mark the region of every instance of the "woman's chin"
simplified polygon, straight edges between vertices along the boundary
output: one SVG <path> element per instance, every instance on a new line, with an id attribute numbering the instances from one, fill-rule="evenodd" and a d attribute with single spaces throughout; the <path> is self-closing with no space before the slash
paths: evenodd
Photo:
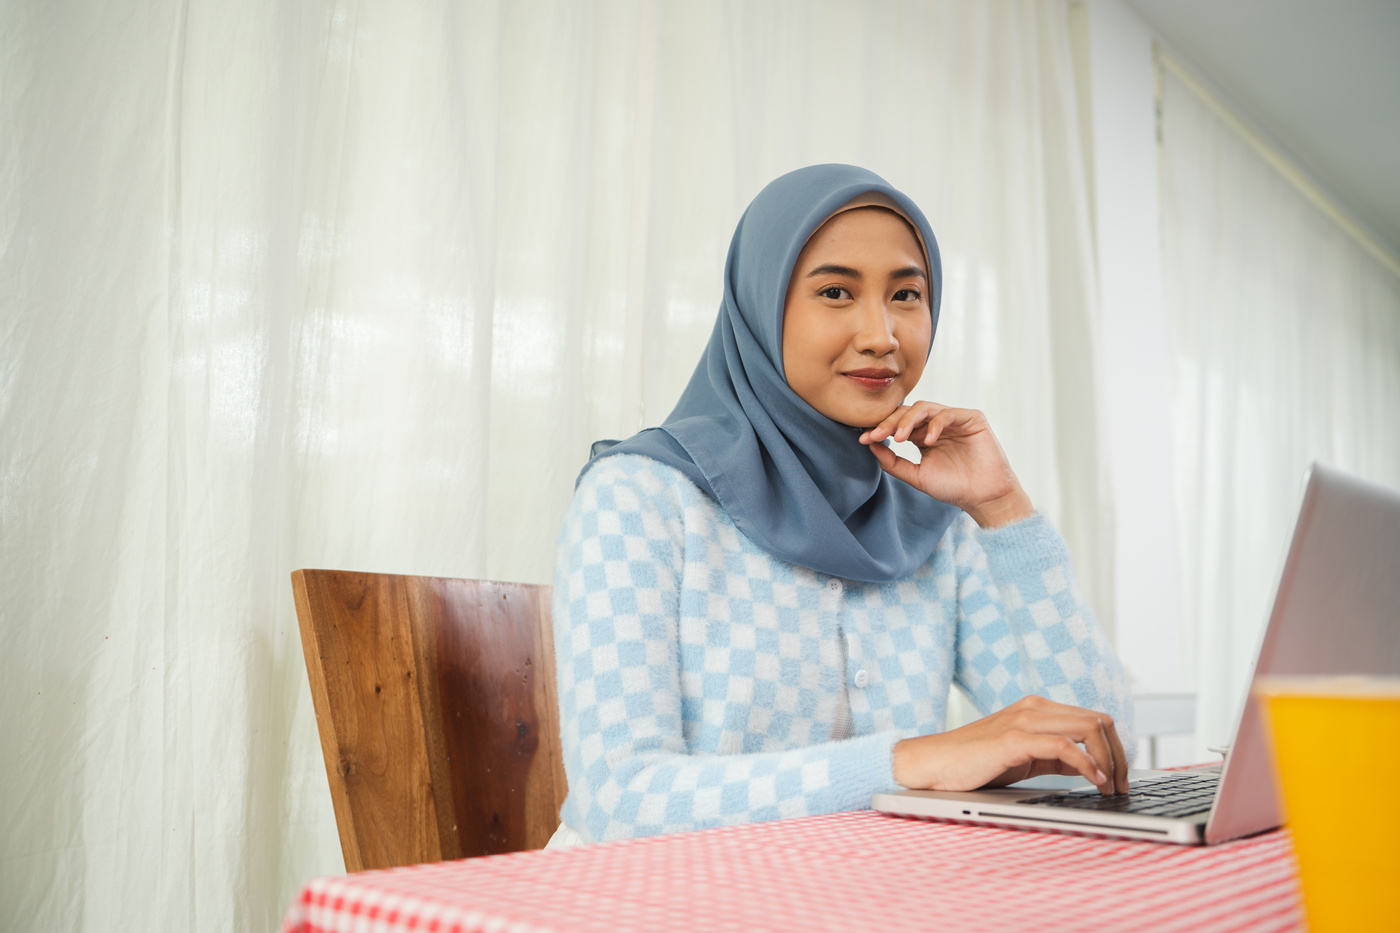
<path id="1" fill-rule="evenodd" d="M 839 423 L 858 430 L 863 431 L 873 428 L 881 423 L 900 407 L 901 402 L 897 402 L 891 405 L 883 406 L 862 406 L 857 409 L 844 411 L 837 414 L 823 412 L 828 416 Z"/>

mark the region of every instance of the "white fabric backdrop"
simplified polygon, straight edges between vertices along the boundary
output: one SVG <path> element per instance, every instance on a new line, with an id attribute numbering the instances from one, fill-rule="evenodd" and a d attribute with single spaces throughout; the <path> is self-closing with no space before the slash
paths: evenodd
<path id="1" fill-rule="evenodd" d="M 548 581 L 555 529 L 590 441 L 660 421 L 681 389 L 712 326 L 727 240 L 745 203 L 771 176 L 812 161 L 854 161 L 884 174 L 924 206 L 943 242 L 947 290 L 926 396 L 986 409 L 1033 497 L 1069 533 L 1090 598 L 1109 606 L 1094 390 L 1090 244 L 1063 2 L 492 3 L 74 0 L 0 8 L 0 568 L 0 928 L 33 930 L 271 929 L 302 878 L 342 867 L 297 635 L 288 574 L 301 566 Z"/>
<path id="2" fill-rule="evenodd" d="M 1302 194 L 1170 71 L 1162 73 L 1161 204 L 1168 326 L 1175 361 L 1172 423 L 1183 630 L 1192 656 L 1198 694 L 1197 760 L 1207 760 L 1206 746 L 1228 742 L 1301 498 L 1305 470 L 1317 458 L 1394 487 L 1400 487 L 1400 281 Z"/>

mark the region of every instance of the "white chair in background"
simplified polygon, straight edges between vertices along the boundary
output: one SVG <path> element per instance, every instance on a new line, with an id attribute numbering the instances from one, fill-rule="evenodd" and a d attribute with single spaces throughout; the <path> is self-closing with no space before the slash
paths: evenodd
<path id="1" fill-rule="evenodd" d="M 1164 736 L 1193 734 L 1196 729 L 1196 695 L 1187 693 L 1151 693 L 1134 695 L 1135 726 L 1138 737 L 1146 742 L 1147 758 L 1147 768 L 1154 769 L 1158 767 L 1158 738 Z"/>

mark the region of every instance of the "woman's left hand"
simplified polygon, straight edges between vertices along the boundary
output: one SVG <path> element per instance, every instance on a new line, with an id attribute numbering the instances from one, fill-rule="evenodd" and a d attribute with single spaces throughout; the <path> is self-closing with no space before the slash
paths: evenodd
<path id="1" fill-rule="evenodd" d="M 884 471 L 937 499 L 962 508 L 984 528 L 1005 525 L 1030 515 L 1034 510 L 982 412 L 948 407 L 932 402 L 922 401 L 900 407 L 881 422 L 861 435 L 860 442 L 868 445 Z M 911 441 L 921 450 L 921 460 L 917 464 L 896 454 L 882 443 L 889 437 L 898 442 Z"/>

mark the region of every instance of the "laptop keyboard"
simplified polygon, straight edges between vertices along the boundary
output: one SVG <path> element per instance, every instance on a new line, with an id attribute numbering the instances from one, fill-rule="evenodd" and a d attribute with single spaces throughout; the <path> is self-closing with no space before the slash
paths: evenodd
<path id="1" fill-rule="evenodd" d="M 1132 782 L 1128 794 L 1103 796 L 1095 787 L 1020 800 L 1020 804 L 1036 804 L 1077 809 L 1126 813 L 1176 818 L 1191 816 L 1209 811 L 1214 799 L 1219 779 L 1219 772 L 1185 772 L 1178 774 L 1147 778 Z"/>

